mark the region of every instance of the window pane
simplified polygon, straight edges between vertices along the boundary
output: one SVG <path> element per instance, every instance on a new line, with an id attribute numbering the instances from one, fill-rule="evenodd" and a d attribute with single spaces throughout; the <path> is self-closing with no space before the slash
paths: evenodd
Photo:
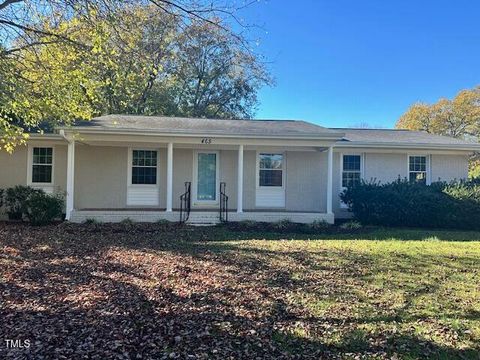
<path id="1" fill-rule="evenodd" d="M 157 169 L 154 167 L 132 167 L 132 184 L 156 184 L 156 175 Z"/>
<path id="2" fill-rule="evenodd" d="M 343 172 L 342 181 L 342 186 L 345 187 L 349 187 L 360 184 L 360 178 L 361 180 L 360 172 Z"/>
<path id="3" fill-rule="evenodd" d="M 260 154 L 260 165 L 259 163 L 260 169 L 282 169 L 283 159 L 283 155 L 281 154 Z"/>
<path id="4" fill-rule="evenodd" d="M 209 154 L 205 153 L 198 153 L 198 163 L 197 196 L 197 200 L 206 200 L 212 201 L 216 200 L 216 154 L 212 153 Z"/>
<path id="5" fill-rule="evenodd" d="M 343 158 L 343 170 L 346 171 L 360 171 L 361 167 L 361 159 L 360 155 L 344 155 Z"/>
<path id="6" fill-rule="evenodd" d="M 52 181 L 52 166 L 50 165 L 33 165 L 32 172 L 32 182 L 35 183 L 51 183 Z"/>
<path id="7" fill-rule="evenodd" d="M 426 171 L 426 157 L 424 156 L 410 156 L 409 159 L 409 170 L 412 171 Z"/>
<path id="8" fill-rule="evenodd" d="M 409 180 L 412 182 L 416 182 L 426 184 L 426 172 L 410 172 L 409 176 Z"/>
<path id="9" fill-rule="evenodd" d="M 282 170 L 260 170 L 259 179 L 260 186 L 264 186 L 281 187 L 282 185 Z"/>
<path id="10" fill-rule="evenodd" d="M 53 148 L 42 148 L 36 147 L 34 148 L 33 149 L 33 164 L 52 164 L 53 156 Z"/>

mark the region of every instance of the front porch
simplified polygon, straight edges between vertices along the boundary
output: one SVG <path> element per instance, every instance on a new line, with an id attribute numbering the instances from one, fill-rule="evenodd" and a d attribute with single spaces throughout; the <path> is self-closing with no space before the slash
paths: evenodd
<path id="1" fill-rule="evenodd" d="M 333 141 L 305 139 L 293 141 L 282 139 L 175 137 L 136 135 L 103 134 L 101 138 L 94 134 L 63 134 L 69 143 L 67 157 L 67 219 L 73 222 L 82 222 L 91 218 L 103 222 L 118 222 L 128 218 L 136 222 L 177 221 L 185 220 L 192 224 L 215 224 L 225 220 L 232 221 L 249 220 L 271 222 L 287 219 L 296 222 L 307 223 L 322 219 L 333 224 L 334 216 L 332 209 L 333 193 Z M 185 183 L 192 184 L 187 201 Z M 188 207 L 189 213 L 187 221 L 185 216 Z M 228 195 L 229 202 L 223 202 Z M 221 184 L 225 186 L 222 193 Z"/>

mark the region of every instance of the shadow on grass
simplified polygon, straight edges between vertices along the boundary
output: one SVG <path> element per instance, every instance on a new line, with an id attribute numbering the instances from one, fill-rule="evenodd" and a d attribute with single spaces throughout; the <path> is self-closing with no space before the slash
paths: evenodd
<path id="1" fill-rule="evenodd" d="M 83 227 L 69 226 L 34 228 L 23 226 L 0 228 L 0 243 L 4 250 L 0 258 L 2 278 L 0 285 L 2 297 L 0 338 L 29 339 L 34 343 L 28 350 L 8 350 L 8 356 L 15 358 L 61 355 L 67 357 L 129 357 L 160 358 L 166 355 L 179 358 L 245 358 L 338 357 L 347 353 L 400 355 L 410 358 L 476 358 L 480 350 L 471 346 L 461 349 L 432 342 L 410 333 L 370 334 L 358 327 L 364 324 L 410 321 L 416 317 L 409 312 L 417 297 L 436 293 L 440 284 L 425 287 L 421 284 L 406 290 L 405 305 L 389 315 L 365 316 L 337 313 L 313 316 L 303 306 L 292 304 L 288 296 L 301 292 L 353 305 L 352 286 L 370 282 L 376 275 L 393 271 L 413 271 L 416 277 L 423 276 L 442 263 L 453 271 L 462 268 L 471 271 L 477 269 L 473 257 L 457 257 L 453 264 L 446 258 L 423 254 L 403 256 L 396 264 L 382 254 L 359 254 L 353 249 L 318 249 L 304 252 L 290 247 L 275 250 L 230 242 L 205 241 L 231 239 L 230 232 L 224 228 L 207 229 L 170 227 L 161 230 L 154 226 L 143 228 L 134 226 L 125 231 L 119 226 L 101 226 Z M 464 311 L 465 320 L 479 321 L 478 310 Z M 339 341 L 331 342 L 322 335 L 334 327 Z M 286 234 L 270 234 L 282 240 Z M 7 354 L 7 349 L 0 347 L 0 355 Z"/>

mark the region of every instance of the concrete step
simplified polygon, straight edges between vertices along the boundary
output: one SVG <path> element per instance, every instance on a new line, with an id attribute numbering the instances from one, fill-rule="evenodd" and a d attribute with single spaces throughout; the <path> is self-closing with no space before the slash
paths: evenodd
<path id="1" fill-rule="evenodd" d="M 191 225 L 206 226 L 216 225 L 216 224 L 220 223 L 219 214 L 214 212 L 190 212 L 190 215 L 187 224 Z"/>

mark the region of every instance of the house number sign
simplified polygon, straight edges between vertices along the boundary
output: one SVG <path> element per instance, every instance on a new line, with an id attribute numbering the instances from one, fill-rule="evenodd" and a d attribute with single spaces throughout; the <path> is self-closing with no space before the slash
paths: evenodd
<path id="1" fill-rule="evenodd" d="M 212 139 L 210 138 L 202 138 L 201 143 L 204 144 L 210 144 L 212 143 Z"/>

